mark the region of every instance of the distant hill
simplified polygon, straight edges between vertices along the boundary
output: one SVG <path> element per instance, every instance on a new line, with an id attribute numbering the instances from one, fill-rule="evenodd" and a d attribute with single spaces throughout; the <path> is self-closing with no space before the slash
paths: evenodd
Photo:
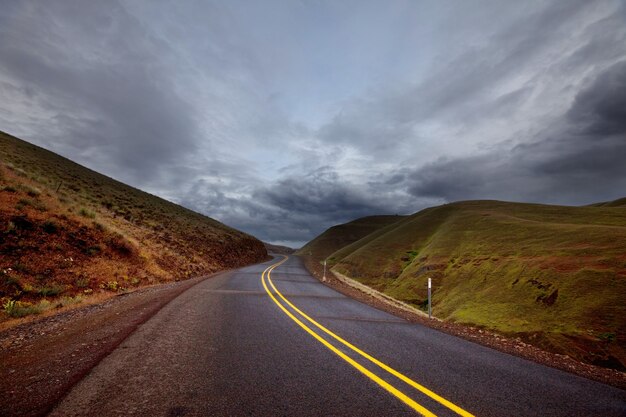
<path id="1" fill-rule="evenodd" d="M 0 132 L 0 264 L 0 297 L 6 315 L 18 316 L 39 311 L 50 306 L 49 300 L 63 298 L 64 304 L 76 302 L 76 296 L 102 291 L 116 291 L 159 282 L 178 280 L 261 261 L 268 256 L 264 244 L 255 238 L 212 219 L 102 175 L 51 152 L 4 133 Z"/>
<path id="2" fill-rule="evenodd" d="M 291 254 L 295 252 L 295 249 L 289 247 L 278 245 L 271 244 L 266 242 L 264 242 L 264 244 L 268 252 L 279 254 L 287 254 L 285 255 Z"/>
<path id="3" fill-rule="evenodd" d="M 310 255 L 320 259 L 326 258 L 331 254 L 363 238 L 380 229 L 397 222 L 404 217 L 392 215 L 381 215 L 360 218 L 344 224 L 334 226 L 328 229 L 297 251 L 297 254 Z"/>
<path id="4" fill-rule="evenodd" d="M 590 206 L 599 207 L 626 207 L 626 198 L 621 198 L 613 201 L 605 202 L 604 202 L 593 204 Z"/>
<path id="5" fill-rule="evenodd" d="M 551 351 L 567 354 L 583 361 L 624 370 L 626 364 L 626 211 L 622 200 L 586 207 L 570 207 L 488 201 L 468 201 L 433 207 L 378 228 L 357 240 L 349 232 L 356 221 L 331 228 L 305 246 L 299 253 L 309 249 L 320 260 L 328 257 L 332 269 L 393 297 L 425 309 L 427 297 L 427 278 L 432 278 L 434 287 L 433 310 L 436 317 L 487 328 L 518 337 Z"/>

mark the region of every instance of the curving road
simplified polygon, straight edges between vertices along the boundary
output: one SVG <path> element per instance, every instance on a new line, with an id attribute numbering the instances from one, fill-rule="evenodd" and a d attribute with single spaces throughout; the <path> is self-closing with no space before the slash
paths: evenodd
<path id="1" fill-rule="evenodd" d="M 201 282 L 173 300 L 120 345 L 82 380 L 52 412 L 53 416 L 120 416 L 137 415 L 170 416 L 423 416 L 626 416 L 626 392 L 496 351 L 398 318 L 346 297 L 321 284 L 306 271 L 298 258 L 280 256 L 272 261 L 225 273 Z"/>

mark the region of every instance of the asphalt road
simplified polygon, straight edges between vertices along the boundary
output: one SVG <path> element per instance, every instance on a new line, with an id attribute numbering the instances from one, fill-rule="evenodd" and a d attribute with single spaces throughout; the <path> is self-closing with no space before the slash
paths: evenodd
<path id="1" fill-rule="evenodd" d="M 309 275 L 298 258 L 291 257 L 273 270 L 264 271 L 281 260 L 280 256 L 273 261 L 240 269 L 203 281 L 176 298 L 143 325 L 88 374 L 51 413 L 55 416 L 124 416 L 135 415 L 168 416 L 400 416 L 408 415 L 467 416 L 626 416 L 626 392 L 618 389 L 508 355 L 398 318 L 346 297 L 323 285 Z"/>

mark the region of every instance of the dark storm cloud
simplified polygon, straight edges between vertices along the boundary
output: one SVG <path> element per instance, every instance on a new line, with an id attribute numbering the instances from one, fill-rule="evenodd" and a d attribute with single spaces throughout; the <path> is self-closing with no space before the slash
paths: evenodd
<path id="1" fill-rule="evenodd" d="M 574 104 L 567 114 L 568 120 L 583 133 L 599 139 L 615 134 L 621 134 L 626 142 L 626 60 L 614 65 L 598 76 L 591 86 L 579 93 L 576 97 Z"/>
<path id="2" fill-rule="evenodd" d="M 521 144 L 510 149 L 502 149 L 485 155 L 439 161 L 414 171 L 409 191 L 416 196 L 438 197 L 449 201 L 474 198 L 502 198 L 519 201 L 551 202 L 565 204 L 584 204 L 603 199 L 621 198 L 626 190 L 626 60 L 613 65 L 598 75 L 589 86 L 578 93 L 573 104 L 556 128 L 543 133 L 531 143 Z"/>
<path id="3" fill-rule="evenodd" d="M 252 197 L 246 201 L 228 196 L 228 186 L 198 182 L 181 203 L 187 206 L 208 212 L 229 224 L 253 233 L 266 236 L 266 239 L 299 245 L 308 237 L 317 235 L 330 226 L 368 215 L 395 213 L 398 204 L 389 205 L 388 201 L 377 201 L 371 198 L 373 186 L 361 190 L 343 179 L 332 168 L 325 166 L 300 176 L 283 179 L 269 186 L 258 184 L 252 187 Z"/>
<path id="4" fill-rule="evenodd" d="M 328 216 L 352 216 L 378 209 L 367 196 L 362 195 L 355 189 L 341 182 L 339 175 L 328 167 L 321 167 L 305 176 L 280 180 L 272 187 L 259 192 L 262 199 L 271 205 L 290 211 L 295 211 L 305 214 L 322 214 Z"/>

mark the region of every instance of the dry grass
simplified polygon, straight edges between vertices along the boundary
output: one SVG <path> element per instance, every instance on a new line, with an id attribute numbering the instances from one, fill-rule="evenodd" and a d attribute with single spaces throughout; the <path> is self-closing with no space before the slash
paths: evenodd
<path id="1" fill-rule="evenodd" d="M 0 261 L 0 301 L 36 305 L 43 299 L 49 300 L 108 292 L 117 292 L 144 285 L 188 278 L 263 260 L 267 256 L 263 244 L 253 237 L 224 225 L 214 220 L 104 176 L 48 151 L 0 132 L 0 250 L 3 255 Z M 0 321 L 10 315 L 0 313 Z"/>

